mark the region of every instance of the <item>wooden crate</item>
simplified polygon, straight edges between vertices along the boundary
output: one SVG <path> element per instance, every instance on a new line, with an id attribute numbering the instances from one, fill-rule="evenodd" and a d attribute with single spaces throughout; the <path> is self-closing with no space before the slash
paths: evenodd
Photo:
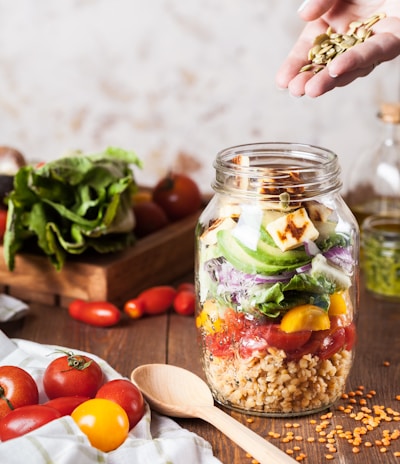
<path id="1" fill-rule="evenodd" d="M 105 300 L 121 305 L 128 299 L 136 296 L 140 291 L 151 286 L 168 284 L 191 273 L 194 266 L 194 230 L 199 214 L 195 214 L 173 224 L 136 242 L 134 246 L 118 253 L 73 257 L 67 259 L 61 271 L 56 271 L 46 256 L 24 253 L 16 254 L 15 268 L 11 273 L 5 265 L 2 245 L 0 249 L 0 290 L 23 300 L 65 307 L 72 299 L 79 298 L 86 300 Z"/>

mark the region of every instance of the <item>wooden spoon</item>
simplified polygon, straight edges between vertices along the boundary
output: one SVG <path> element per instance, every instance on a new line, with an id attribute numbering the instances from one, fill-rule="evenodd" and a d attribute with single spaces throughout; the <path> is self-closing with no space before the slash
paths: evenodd
<path id="1" fill-rule="evenodd" d="M 131 372 L 131 381 L 137 385 L 152 408 L 162 414 L 174 417 L 191 418 L 200 418 L 216 427 L 254 458 L 261 464 L 292 464 L 296 462 L 285 453 L 233 418 L 214 405 L 213 397 L 208 386 L 201 378 L 189 371 L 172 365 L 162 364 L 146 364 L 138 367 Z"/>

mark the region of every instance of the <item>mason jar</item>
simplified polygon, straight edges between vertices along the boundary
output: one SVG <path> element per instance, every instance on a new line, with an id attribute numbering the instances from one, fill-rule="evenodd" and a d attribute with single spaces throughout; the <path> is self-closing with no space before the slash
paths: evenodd
<path id="1" fill-rule="evenodd" d="M 361 228 L 362 255 L 361 264 L 367 290 L 379 298 L 396 301 L 400 301 L 400 217 L 396 216 L 374 215 L 366 218 L 363 222 Z"/>
<path id="2" fill-rule="evenodd" d="M 282 143 L 259 143 L 232 147 L 218 153 L 214 165 L 216 173 L 212 186 L 215 194 L 200 217 L 196 229 L 196 254 L 195 275 L 197 299 L 196 322 L 201 350 L 202 364 L 208 384 L 216 401 L 226 407 L 248 414 L 267 416 L 291 416 L 308 414 L 323 410 L 333 404 L 343 393 L 352 364 L 356 333 L 356 319 L 358 292 L 359 229 L 356 220 L 340 195 L 341 181 L 337 156 L 329 150 L 304 144 Z"/>

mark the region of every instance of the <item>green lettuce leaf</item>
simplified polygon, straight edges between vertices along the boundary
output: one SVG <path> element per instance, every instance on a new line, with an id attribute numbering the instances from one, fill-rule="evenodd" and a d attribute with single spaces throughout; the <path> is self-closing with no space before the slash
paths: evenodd
<path id="1" fill-rule="evenodd" d="M 8 197 L 8 219 L 4 242 L 5 262 L 10 270 L 14 269 L 16 252 L 24 248 L 37 248 L 49 258 L 57 270 L 61 269 L 68 254 L 79 254 L 91 248 L 98 252 L 105 253 L 121 250 L 134 242 L 133 230 L 134 220 L 131 204 L 131 195 L 137 188 L 131 165 L 141 166 L 141 162 L 134 152 L 110 146 L 104 152 L 88 155 L 76 153 L 48 163 L 39 168 L 25 166 L 18 171 L 14 179 L 14 189 Z"/>

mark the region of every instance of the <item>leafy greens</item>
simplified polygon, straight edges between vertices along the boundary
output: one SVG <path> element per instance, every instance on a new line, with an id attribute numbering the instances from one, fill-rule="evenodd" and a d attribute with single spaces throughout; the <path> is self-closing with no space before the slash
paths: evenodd
<path id="1" fill-rule="evenodd" d="M 133 172 L 130 165 L 141 167 L 141 162 L 134 152 L 110 146 L 102 153 L 86 155 L 79 153 L 49 162 L 38 168 L 31 166 L 23 166 L 14 176 L 14 189 L 8 197 L 8 215 L 4 246 L 5 262 L 10 270 L 14 270 L 16 253 L 27 244 L 37 247 L 47 255 L 57 270 L 62 269 L 67 254 L 80 254 L 90 248 L 98 252 L 105 253 L 120 250 L 133 243 L 134 218 L 131 206 L 131 195 L 137 188 Z"/>
<path id="2" fill-rule="evenodd" d="M 235 268 L 223 258 L 212 258 L 205 266 L 209 282 L 209 288 L 213 289 L 214 297 L 227 306 L 235 306 L 240 311 L 256 315 L 263 314 L 271 318 L 278 318 L 293 307 L 303 304 L 312 304 L 318 306 L 327 311 L 329 307 L 329 295 L 334 293 L 337 289 L 335 284 L 323 276 L 314 276 L 308 273 L 297 274 L 293 273 L 272 277 L 266 279 L 262 276 L 243 273 Z"/>

